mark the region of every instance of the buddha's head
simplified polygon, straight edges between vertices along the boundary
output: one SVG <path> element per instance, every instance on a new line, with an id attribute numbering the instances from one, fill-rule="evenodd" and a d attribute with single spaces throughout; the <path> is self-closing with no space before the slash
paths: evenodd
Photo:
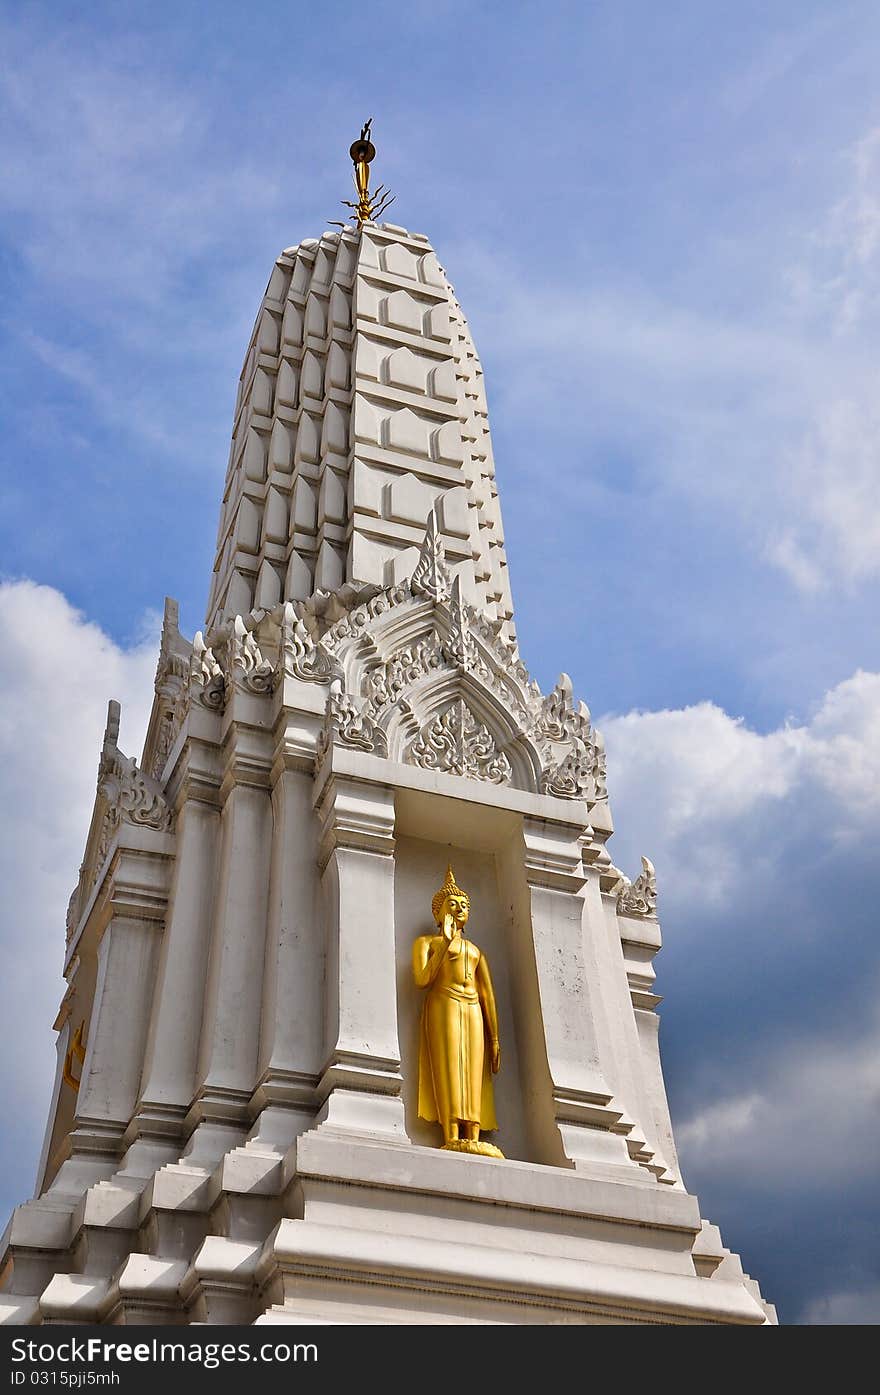
<path id="1" fill-rule="evenodd" d="M 442 926 L 445 915 L 449 914 L 460 931 L 469 918 L 470 897 L 456 883 L 451 865 L 449 864 L 445 882 L 432 899 L 432 910 L 435 922 L 438 926 Z"/>

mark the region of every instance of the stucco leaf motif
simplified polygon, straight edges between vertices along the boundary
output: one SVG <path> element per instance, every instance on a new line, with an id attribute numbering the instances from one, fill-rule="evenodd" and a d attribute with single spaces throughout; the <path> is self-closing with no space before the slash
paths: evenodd
<path id="1" fill-rule="evenodd" d="M 180 729 L 182 718 L 182 710 L 180 705 L 176 702 L 162 713 L 161 723 L 149 772 L 155 779 L 160 780 L 164 771 L 167 760 Z"/>
<path id="2" fill-rule="evenodd" d="M 493 738 L 485 725 L 480 723 L 463 700 L 459 699 L 428 723 L 411 747 L 409 755 L 411 762 L 425 769 L 440 771 L 499 784 L 509 782 L 512 772 L 510 762 L 504 753 L 498 751 Z"/>
<path id="3" fill-rule="evenodd" d="M 470 629 L 470 617 L 469 610 L 461 596 L 460 578 L 456 576 L 451 586 L 449 605 L 450 630 L 444 644 L 444 653 L 452 665 L 463 671 L 467 671 L 474 667 L 477 659 L 477 648 Z"/>
<path id="4" fill-rule="evenodd" d="M 271 692 L 275 682 L 275 671 L 273 665 L 264 658 L 253 633 L 247 629 L 241 616 L 235 616 L 227 650 L 227 657 L 233 681 L 248 691 L 264 694 Z"/>
<path id="5" fill-rule="evenodd" d="M 334 680 L 331 685 L 325 716 L 324 724 L 318 739 L 316 755 L 319 766 L 328 750 L 335 744 L 385 756 L 387 747 L 384 733 L 375 725 L 369 712 L 357 704 L 351 696 L 343 691 L 339 680 Z"/>
<path id="6" fill-rule="evenodd" d="M 327 682 L 331 674 L 332 668 L 330 660 L 321 647 L 316 644 L 301 618 L 297 615 L 294 605 L 289 601 L 284 603 L 281 620 L 280 656 L 279 667 L 282 675 L 310 682 Z"/>
<path id="7" fill-rule="evenodd" d="M 450 595 L 451 583 L 449 570 L 446 564 L 442 537 L 439 531 L 436 510 L 432 508 L 427 518 L 426 534 L 410 584 L 413 594 L 425 596 L 437 602 L 446 601 Z"/>
<path id="8" fill-rule="evenodd" d="M 558 762 L 546 766 L 542 778 L 542 792 L 559 798 L 584 799 L 591 805 L 607 797 L 604 743 L 598 731 L 593 731 L 587 740 L 577 736 L 572 737 L 569 752 Z"/>
<path id="9" fill-rule="evenodd" d="M 657 884 L 654 866 L 648 858 L 641 856 L 642 871 L 636 881 L 631 883 L 628 878 L 622 877 L 614 889 L 617 894 L 617 904 L 618 914 L 637 917 L 656 917 L 657 901 Z"/>
<path id="10" fill-rule="evenodd" d="M 172 827 L 173 815 L 157 782 L 139 768 L 134 758 L 125 757 L 120 750 L 105 743 L 99 774 L 98 791 L 106 804 L 93 869 L 93 882 L 99 875 L 120 825 L 124 822 L 161 831 L 167 831 Z"/>
<path id="11" fill-rule="evenodd" d="M 443 658 L 439 640 L 434 633 L 415 643 L 399 650 L 385 663 L 369 672 L 364 683 L 364 691 L 372 711 L 379 712 L 389 704 L 398 700 L 405 691 L 427 674 L 441 666 Z"/>
<path id="12" fill-rule="evenodd" d="M 193 651 L 190 670 L 189 690 L 191 698 L 213 711 L 222 711 L 225 704 L 225 678 L 221 667 L 212 649 L 206 645 L 201 631 L 197 631 L 193 640 Z"/>

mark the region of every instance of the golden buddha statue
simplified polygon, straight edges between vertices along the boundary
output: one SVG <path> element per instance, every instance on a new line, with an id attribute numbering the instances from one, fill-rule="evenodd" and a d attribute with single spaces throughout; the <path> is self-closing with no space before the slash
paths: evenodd
<path id="1" fill-rule="evenodd" d="M 477 946 L 463 934 L 470 910 L 470 897 L 457 886 L 451 865 L 444 884 L 432 899 L 432 913 L 440 934 L 420 936 L 413 945 L 413 967 L 416 986 L 426 989 L 420 1033 L 418 1117 L 441 1124 L 445 1149 L 503 1158 L 500 1149 L 480 1139 L 480 1131 L 497 1129 L 491 1076 L 500 1068 L 500 1048 L 495 1000 L 488 962 Z"/>

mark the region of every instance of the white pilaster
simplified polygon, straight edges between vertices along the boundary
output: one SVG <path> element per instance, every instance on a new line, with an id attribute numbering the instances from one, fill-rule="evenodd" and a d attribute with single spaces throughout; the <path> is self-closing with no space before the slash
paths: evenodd
<path id="1" fill-rule="evenodd" d="M 244 1121 L 256 1076 L 260 1029 L 272 831 L 272 809 L 267 776 L 256 761 L 242 759 L 231 762 L 227 795 L 222 812 L 220 864 L 198 1070 L 200 1083 L 193 1117 L 221 1121 Z"/>
<path id="2" fill-rule="evenodd" d="M 320 802 L 322 889 L 326 944 L 325 1001 L 325 1059 L 317 1094 L 323 1102 L 322 1118 L 330 1128 L 405 1136 L 397 1020 L 394 929 L 394 796 L 391 788 L 332 776 L 323 784 Z"/>
<path id="3" fill-rule="evenodd" d="M 139 1129 L 177 1133 L 193 1098 L 205 995 L 205 966 L 208 960 L 217 870 L 217 847 L 219 840 L 219 816 L 216 807 L 195 797 L 186 799 L 178 817 L 177 834 L 178 857 L 160 966 L 139 1110 Z"/>
<path id="4" fill-rule="evenodd" d="M 629 1162 L 625 1141 L 611 1130 L 622 1116 L 612 1105 L 612 1089 L 604 1075 L 597 1029 L 597 1006 L 595 1000 L 600 985 L 590 981 L 582 936 L 583 903 L 580 895 L 584 883 L 578 830 L 565 831 L 536 819 L 523 819 L 525 874 L 529 890 L 531 927 L 554 1112 L 565 1155 L 577 1168 Z"/>

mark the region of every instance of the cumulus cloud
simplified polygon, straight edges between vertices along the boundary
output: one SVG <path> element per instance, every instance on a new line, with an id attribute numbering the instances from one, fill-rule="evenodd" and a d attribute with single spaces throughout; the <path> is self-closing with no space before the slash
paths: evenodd
<path id="1" fill-rule="evenodd" d="M 709 701 L 678 710 L 609 715 L 600 722 L 607 743 L 612 796 L 621 815 L 616 843 L 629 863 L 637 865 L 639 852 L 649 852 L 654 861 L 675 869 L 675 895 L 683 902 L 694 895 L 720 905 L 733 891 L 754 849 L 756 829 L 772 864 L 773 845 L 767 841 L 768 823 L 777 825 L 777 875 L 794 829 L 821 809 L 835 808 L 829 834 L 835 840 L 880 824 L 880 674 L 859 671 L 829 692 L 808 723 L 790 723 L 762 735 Z"/>
<path id="2" fill-rule="evenodd" d="M 794 1186 L 824 1195 L 838 1194 L 875 1178 L 880 1144 L 880 1025 L 877 1021 L 865 1035 L 857 1032 L 843 1039 L 804 1032 L 766 1063 L 758 1089 L 749 1089 L 708 1105 L 680 1123 L 675 1141 L 693 1169 L 730 1180 L 759 1168 L 762 1188 L 777 1191 L 786 1187 L 792 1169 L 792 1141 L 796 1139 L 803 1175 Z"/>
<path id="3" fill-rule="evenodd" d="M 3 953 L 2 1010 L 7 1048 L 0 1059 L 0 1090 L 4 1113 L 3 1183 L 5 1211 L 31 1192 L 54 1067 L 52 1025 L 64 987 L 62 976 L 67 901 L 76 880 L 92 810 L 99 753 L 109 697 L 122 702 L 121 744 L 125 751 L 138 755 L 148 717 L 157 652 L 157 616 L 147 618 L 148 631 L 129 649 L 120 648 L 54 589 L 27 581 L 0 583 L 0 766 L 3 772 L 3 798 L 0 807 L 0 878 L 5 891 L 0 916 L 0 944 Z"/>
<path id="4" fill-rule="evenodd" d="M 678 710 L 611 715 L 600 721 L 608 749 L 609 785 L 616 828 L 610 849 L 617 863 L 633 875 L 642 852 L 657 866 L 665 948 L 657 961 L 659 990 L 670 995 L 661 1011 L 666 1072 L 684 1177 L 773 1300 L 775 1274 L 790 1298 L 783 1321 L 864 1321 L 846 1314 L 871 1312 L 878 1321 L 876 1248 L 871 1251 L 870 1230 L 880 1138 L 880 1023 L 876 1008 L 880 955 L 876 931 L 876 849 L 880 832 L 880 674 L 860 671 L 830 690 L 809 718 L 761 734 L 709 702 Z"/>

